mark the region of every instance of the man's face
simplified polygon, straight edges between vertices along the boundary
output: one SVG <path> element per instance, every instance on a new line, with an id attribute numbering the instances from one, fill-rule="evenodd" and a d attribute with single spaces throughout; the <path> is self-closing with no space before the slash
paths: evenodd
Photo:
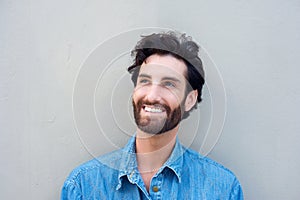
<path id="1" fill-rule="evenodd" d="M 138 128 L 144 132 L 152 134 L 160 134 L 173 129 L 178 125 L 181 120 L 183 112 L 185 111 L 185 96 L 186 80 L 185 76 L 187 68 L 184 62 L 170 55 L 164 55 L 162 56 L 155 54 L 146 59 L 146 60 L 142 65 L 140 69 L 133 95 L 134 117 Z"/>

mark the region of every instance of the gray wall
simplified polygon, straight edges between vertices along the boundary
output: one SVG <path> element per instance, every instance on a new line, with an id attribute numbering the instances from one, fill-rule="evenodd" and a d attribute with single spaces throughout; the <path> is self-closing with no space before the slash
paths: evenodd
<path id="1" fill-rule="evenodd" d="M 97 154 L 104 153 L 123 145 L 127 134 L 119 138 L 116 134 L 108 137 L 116 138 L 114 144 L 108 142 L 103 135 L 92 144 L 92 136 L 88 137 L 84 132 L 78 129 L 72 108 L 73 89 L 82 65 L 97 46 L 109 38 L 122 32 L 141 27 L 162 27 L 179 30 L 193 36 L 207 51 L 220 72 L 225 87 L 227 112 L 221 137 L 209 156 L 234 171 L 242 183 L 246 199 L 264 200 L 269 199 L 298 199 L 300 195 L 300 162 L 299 158 L 300 142 L 299 104 L 300 96 L 299 62 L 300 42 L 300 1 L 294 0 L 212 1 L 190 1 L 184 5 L 181 1 L 77 1 L 4 1 L 0 2 L 0 132 L 1 136 L 0 145 L 1 168 L 0 173 L 0 199 L 58 199 L 61 186 L 68 173 L 79 164 L 90 159 Z M 191 147 L 200 151 L 201 135 L 192 141 Z M 127 123 L 120 128 L 129 132 L 135 130 L 132 123 L 125 127 Z M 111 134 L 117 133 L 118 128 L 112 124 L 105 129 L 116 130 Z M 127 52 L 122 63 L 128 64 L 131 58 L 126 58 Z M 122 98 L 118 98 L 114 105 L 122 104 Z M 205 115 L 201 115 L 200 126 L 203 119 L 205 123 Z M 124 85 L 129 76 L 124 75 Z M 186 126 L 187 132 L 192 129 Z M 191 139 L 182 136 L 183 140 Z M 209 100 L 209 94 L 204 95 Z M 123 91 L 122 95 L 129 95 Z"/>

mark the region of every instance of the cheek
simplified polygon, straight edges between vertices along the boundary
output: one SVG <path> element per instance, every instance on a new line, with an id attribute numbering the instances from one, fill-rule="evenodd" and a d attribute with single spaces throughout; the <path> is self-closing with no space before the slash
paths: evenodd
<path id="1" fill-rule="evenodd" d="M 165 95 L 164 95 L 167 100 L 168 98 L 171 103 L 172 101 L 172 104 L 176 104 L 177 105 L 181 103 L 185 95 L 183 92 L 179 91 L 173 91 L 167 90 L 169 91 L 165 91 Z"/>
<path id="2" fill-rule="evenodd" d="M 173 109 L 177 108 L 178 106 L 182 104 L 183 98 L 182 96 L 177 94 L 171 93 L 168 94 L 170 95 L 166 95 L 164 99 L 168 102 L 169 106 Z"/>
<path id="3" fill-rule="evenodd" d="M 169 103 L 169 104 L 172 108 L 173 109 L 177 108 L 180 104 L 181 106 L 182 100 L 183 99 L 174 98 L 170 100 Z"/>
<path id="4" fill-rule="evenodd" d="M 138 100 L 142 98 L 146 95 L 147 92 L 143 89 L 141 87 L 137 88 L 137 86 L 133 91 L 132 97 L 135 102 L 137 101 L 135 100 Z"/>

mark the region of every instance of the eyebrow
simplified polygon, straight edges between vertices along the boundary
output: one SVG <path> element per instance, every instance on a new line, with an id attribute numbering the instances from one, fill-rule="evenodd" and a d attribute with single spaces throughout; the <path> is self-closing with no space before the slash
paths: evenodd
<path id="1" fill-rule="evenodd" d="M 174 77 L 163 77 L 162 80 L 170 80 L 180 83 L 182 82 L 178 79 Z M 146 78 L 151 78 L 151 76 L 146 74 L 140 74 L 139 77 Z"/>
<path id="2" fill-rule="evenodd" d="M 151 78 L 151 76 L 146 74 L 139 74 L 139 76 L 138 77 Z"/>
<path id="3" fill-rule="evenodd" d="M 175 82 L 181 83 L 182 82 L 178 79 L 174 77 L 165 77 L 161 80 L 171 80 Z"/>

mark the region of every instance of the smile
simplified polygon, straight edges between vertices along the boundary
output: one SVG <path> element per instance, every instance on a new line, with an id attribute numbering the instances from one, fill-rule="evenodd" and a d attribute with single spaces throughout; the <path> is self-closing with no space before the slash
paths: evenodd
<path id="1" fill-rule="evenodd" d="M 147 112 L 156 113 L 161 113 L 165 111 L 165 109 L 160 106 L 149 106 L 145 105 L 144 107 L 143 105 L 143 109 Z"/>

